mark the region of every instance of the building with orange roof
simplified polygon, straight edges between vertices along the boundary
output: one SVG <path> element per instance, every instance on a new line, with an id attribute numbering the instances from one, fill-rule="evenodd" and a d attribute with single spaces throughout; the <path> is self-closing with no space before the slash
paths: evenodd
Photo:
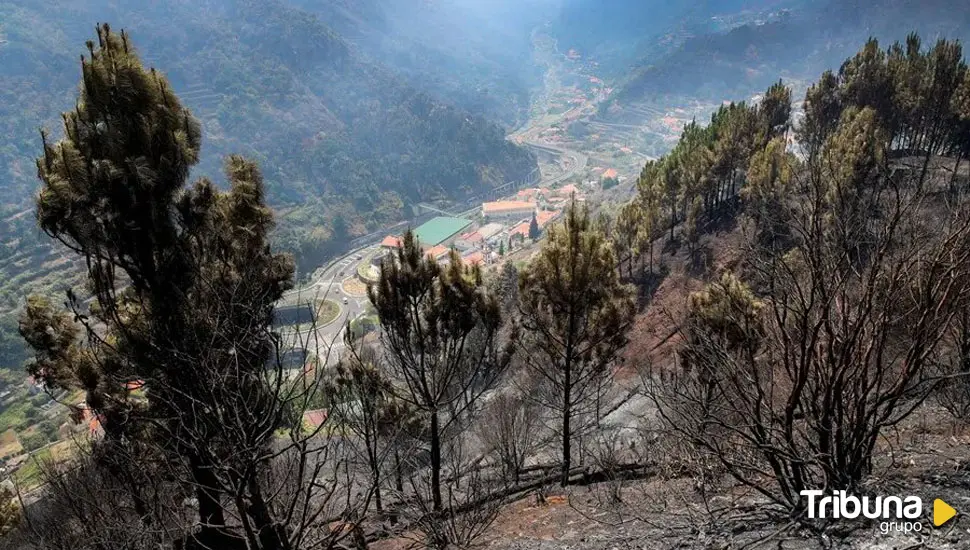
<path id="1" fill-rule="evenodd" d="M 88 421 L 88 435 L 94 438 L 99 437 L 103 435 L 103 428 L 99 419 L 96 415 Z"/>
<path id="2" fill-rule="evenodd" d="M 306 427 L 311 430 L 315 430 L 321 426 L 328 418 L 328 411 L 325 409 L 318 409 L 314 410 L 310 410 L 305 412 L 303 416 L 303 422 Z"/>
<path id="3" fill-rule="evenodd" d="M 604 171 L 601 177 L 605 179 L 610 178 L 616 178 L 618 174 L 617 170 L 612 168 L 609 168 Z"/>
<path id="4" fill-rule="evenodd" d="M 575 194 L 579 195 L 580 191 L 575 184 L 568 184 L 556 190 L 556 195 L 562 197 L 567 198 Z"/>
<path id="5" fill-rule="evenodd" d="M 548 211 L 550 210 L 542 210 L 537 213 L 536 216 L 537 223 L 540 229 L 542 229 L 549 223 L 558 217 L 562 212 L 558 210 Z"/>
<path id="6" fill-rule="evenodd" d="M 486 238 L 478 231 L 471 231 L 473 232 L 468 232 L 461 235 L 455 240 L 455 246 L 460 250 L 469 250 L 482 245 Z"/>
<path id="7" fill-rule="evenodd" d="M 524 238 L 528 237 L 529 232 L 529 228 L 531 224 L 531 220 L 526 222 L 522 222 L 515 226 L 509 231 L 509 235 L 510 239 L 514 237 L 521 236 L 524 240 Z"/>
<path id="8" fill-rule="evenodd" d="M 81 430 L 86 429 L 89 436 L 94 437 L 100 437 L 103 433 L 103 429 L 99 416 L 88 406 L 86 402 L 82 401 L 76 405 L 72 412 L 72 418 L 79 426 Z"/>
<path id="9" fill-rule="evenodd" d="M 449 247 L 441 245 L 438 245 L 426 250 L 425 254 L 432 257 L 433 259 L 438 260 L 445 256 L 449 253 L 450 249 Z"/>
<path id="10" fill-rule="evenodd" d="M 498 235 L 505 231 L 505 225 L 498 223 L 490 223 L 481 227 L 476 231 L 483 236 L 486 243 L 493 243 Z"/>
<path id="11" fill-rule="evenodd" d="M 531 188 L 518 191 L 516 195 L 517 199 L 524 201 L 535 201 L 541 193 L 541 190 L 538 188 Z"/>
<path id="12" fill-rule="evenodd" d="M 484 253 L 480 251 L 476 251 L 462 258 L 463 263 L 470 266 L 473 265 L 479 265 L 484 264 L 485 260 Z"/>
<path id="13" fill-rule="evenodd" d="M 534 201 L 496 201 L 483 203 L 482 208 L 482 215 L 487 218 L 492 219 L 512 219 L 530 216 L 535 212 L 537 206 Z"/>
<path id="14" fill-rule="evenodd" d="M 380 244 L 381 248 L 390 249 L 397 249 L 402 247 L 401 237 L 392 235 L 389 235 L 384 238 Z"/>

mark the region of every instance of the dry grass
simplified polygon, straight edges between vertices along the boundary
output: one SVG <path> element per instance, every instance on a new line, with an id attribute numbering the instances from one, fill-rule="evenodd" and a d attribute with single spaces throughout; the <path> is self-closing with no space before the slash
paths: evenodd
<path id="1" fill-rule="evenodd" d="M 0 458 L 5 458 L 19 454 L 23 452 L 23 448 L 18 438 L 16 432 L 12 429 L 10 429 L 0 434 Z"/>
<path id="2" fill-rule="evenodd" d="M 357 277 L 349 277 L 341 283 L 343 290 L 348 294 L 357 297 L 363 297 L 367 295 L 367 285 Z"/>

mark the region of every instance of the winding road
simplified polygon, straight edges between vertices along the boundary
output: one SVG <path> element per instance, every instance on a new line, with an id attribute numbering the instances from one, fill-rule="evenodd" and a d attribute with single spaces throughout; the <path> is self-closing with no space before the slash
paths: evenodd
<path id="1" fill-rule="evenodd" d="M 321 358 L 326 358 L 327 366 L 335 365 L 344 346 L 343 333 L 348 323 L 364 313 L 368 304 L 368 298 L 346 293 L 341 284 L 344 280 L 355 275 L 357 264 L 378 250 L 379 244 L 375 242 L 352 251 L 314 272 L 310 283 L 285 295 L 279 305 L 292 305 L 329 299 L 339 304 L 341 311 L 332 323 L 312 329 L 284 331 L 284 335 L 289 341 L 309 349 Z M 589 157 L 583 153 L 533 139 L 517 141 L 531 149 L 559 155 L 563 173 L 539 181 L 540 186 L 553 187 L 586 169 Z"/>
<path id="2" fill-rule="evenodd" d="M 368 304 L 368 298 L 347 293 L 342 286 L 342 281 L 355 276 L 358 263 L 377 250 L 377 245 L 373 244 L 353 251 L 331 262 L 314 273 L 309 284 L 285 294 L 278 305 L 284 306 L 310 302 L 317 303 L 323 300 L 331 300 L 339 305 L 340 311 L 332 322 L 321 326 L 281 331 L 284 341 L 306 347 L 322 359 L 326 359 L 327 367 L 336 363 L 344 346 L 343 335 L 348 323 L 364 314 Z"/>
<path id="3" fill-rule="evenodd" d="M 347 294 L 340 284 L 346 279 L 355 276 L 357 265 L 379 249 L 379 239 L 389 231 L 399 230 L 402 222 L 382 231 L 370 234 L 374 241 L 363 245 L 321 267 L 314 272 L 309 284 L 285 294 L 279 305 L 292 305 L 303 302 L 330 299 L 337 303 L 341 309 L 336 319 L 326 325 L 311 329 L 284 331 L 284 336 L 316 353 L 318 357 L 325 358 L 328 366 L 335 364 L 344 346 L 343 333 L 349 322 L 364 314 L 368 305 L 367 297 Z M 538 186 L 553 187 L 583 172 L 588 165 L 589 156 L 582 152 L 544 141 L 538 138 L 544 130 L 565 119 L 578 117 L 597 105 L 603 95 L 554 117 L 540 117 L 507 136 L 508 139 L 535 151 L 558 156 L 562 172 L 553 176 L 541 177 Z"/>

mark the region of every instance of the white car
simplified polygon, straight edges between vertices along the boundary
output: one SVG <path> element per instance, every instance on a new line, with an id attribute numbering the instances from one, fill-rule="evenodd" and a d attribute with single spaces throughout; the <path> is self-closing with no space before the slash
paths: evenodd
<path id="1" fill-rule="evenodd" d="M 348 298 L 346 297 L 343 298 L 343 303 L 346 304 L 348 304 Z"/>

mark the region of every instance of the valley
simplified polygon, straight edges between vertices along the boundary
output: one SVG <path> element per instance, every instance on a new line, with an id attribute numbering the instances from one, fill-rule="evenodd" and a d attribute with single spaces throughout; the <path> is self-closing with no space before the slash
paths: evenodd
<path id="1" fill-rule="evenodd" d="M 953 1 L 716 0 L 694 3 L 623 0 L 223 0 L 151 2 L 0 0 L 0 192 L 0 531 L 0 550 L 224 550 L 715 549 L 962 549 L 969 531 L 959 512 L 937 520 L 935 499 L 966 509 L 970 452 L 970 77 L 962 44 L 970 11 Z M 881 518 L 818 518 L 802 496 L 840 492 L 921 500 L 906 529 L 896 529 L 888 504 Z M 109 19 L 92 34 L 84 22 Z"/>
<path id="2" fill-rule="evenodd" d="M 561 45 L 549 23 L 540 21 L 528 31 L 530 61 L 536 74 L 524 115 L 501 115 L 507 120 L 525 117 L 526 122 L 500 136 L 490 129 L 493 146 L 499 140 L 531 153 L 538 164 L 532 172 L 486 170 L 484 189 L 467 186 L 451 198 L 431 188 L 419 189 L 408 199 L 404 190 L 393 197 L 367 181 L 368 192 L 349 180 L 375 171 L 360 172 L 361 160 L 335 168 L 347 159 L 340 144 L 372 139 L 360 134 L 360 123 L 371 116 L 358 110 L 336 98 L 315 97 L 314 84 L 299 75 L 310 68 L 336 75 L 348 70 L 356 76 L 345 87 L 391 84 L 392 79 L 356 57 L 358 51 L 371 56 L 402 44 L 369 41 L 389 31 L 369 20 L 321 11 L 312 11 L 351 38 L 335 37 L 309 18 L 297 20 L 331 55 L 298 59 L 281 50 L 262 52 L 279 61 L 280 85 L 252 80 L 255 90 L 239 89 L 226 74 L 214 79 L 203 76 L 213 54 L 228 55 L 236 68 L 247 50 L 247 44 L 231 46 L 202 41 L 200 53 L 188 54 L 202 65 L 175 60 L 176 55 L 160 43 L 164 36 L 135 24 L 131 31 L 145 40 L 147 62 L 167 69 L 177 93 L 201 120 L 205 133 L 215 138 L 200 166 L 205 174 L 219 171 L 218 155 L 237 148 L 252 153 L 271 169 L 266 180 L 281 220 L 276 240 L 297 257 L 302 288 L 289 296 L 313 297 L 313 303 L 335 301 L 340 310 L 337 318 L 316 332 L 316 354 L 336 363 L 346 324 L 369 313 L 366 296 L 345 294 L 342 283 L 353 279 L 359 264 L 378 253 L 380 240 L 441 214 L 474 218 L 483 201 L 512 198 L 520 188 L 558 188 L 573 184 L 589 195 L 595 206 L 623 201 L 646 161 L 659 157 L 675 144 L 685 124 L 714 110 L 716 103 L 664 97 L 618 106 L 613 100 L 620 82 L 591 54 Z M 49 241 L 36 227 L 30 197 L 29 147 L 18 145 L 9 159 L 14 202 L 4 203 L 4 247 L 0 256 L 0 366 L 9 368 L 12 397 L 34 389 L 21 385 L 18 365 L 27 358 L 15 326 L 25 295 L 36 292 L 59 297 L 68 286 L 78 287 L 83 264 Z M 234 19 L 247 20 L 269 13 L 249 2 L 241 2 L 238 16 L 215 8 L 213 20 L 233 30 Z M 453 97 L 430 77 L 431 65 L 416 65 L 411 77 L 431 78 L 429 91 Z M 29 144 L 23 118 L 4 116 L 9 131 Z M 334 155 L 328 167 L 314 168 L 310 157 L 326 151 Z M 187 14 L 181 7 L 159 8 L 157 15 L 179 20 Z M 279 30 L 287 27 L 279 13 L 298 14 L 280 4 L 275 15 L 268 18 Z M 345 207 L 346 197 L 333 199 L 345 188 L 365 198 Z M 626 184 L 610 192 L 599 189 L 606 175 Z M 521 266 L 535 250 L 527 245 L 512 256 Z M 272 119 L 287 121 L 276 130 L 273 122 L 261 131 L 255 121 Z M 26 71 L 13 73 L 6 82 L 31 82 Z M 31 8 L 25 4 L 16 12 L 21 21 L 30 21 Z M 414 172 L 397 180 L 426 180 L 425 174 Z M 66 66 L 56 82 L 69 81 L 72 72 Z M 114 16 L 124 22 L 130 12 L 117 8 Z M 416 109 L 423 110 L 428 99 L 416 98 Z M 489 258 L 487 264 L 497 270 L 502 262 Z M 334 57 L 352 67 L 335 68 Z M 55 47 L 67 49 L 67 40 L 61 37 Z M 242 140 L 236 133 L 255 135 L 255 140 Z M 60 412 L 59 422 L 65 421 L 63 407 L 48 408 Z M 292 48 L 307 48 L 299 40 L 291 42 Z M 9 105 L 23 104 L 21 97 L 13 97 Z M 299 143 L 299 147 L 278 147 L 283 143 Z M 68 24 L 71 36 L 82 32 Z M 258 112 L 246 102 L 260 104 Z M 380 204 L 395 204 L 387 211 Z M 466 157 L 456 151 L 451 158 Z"/>

